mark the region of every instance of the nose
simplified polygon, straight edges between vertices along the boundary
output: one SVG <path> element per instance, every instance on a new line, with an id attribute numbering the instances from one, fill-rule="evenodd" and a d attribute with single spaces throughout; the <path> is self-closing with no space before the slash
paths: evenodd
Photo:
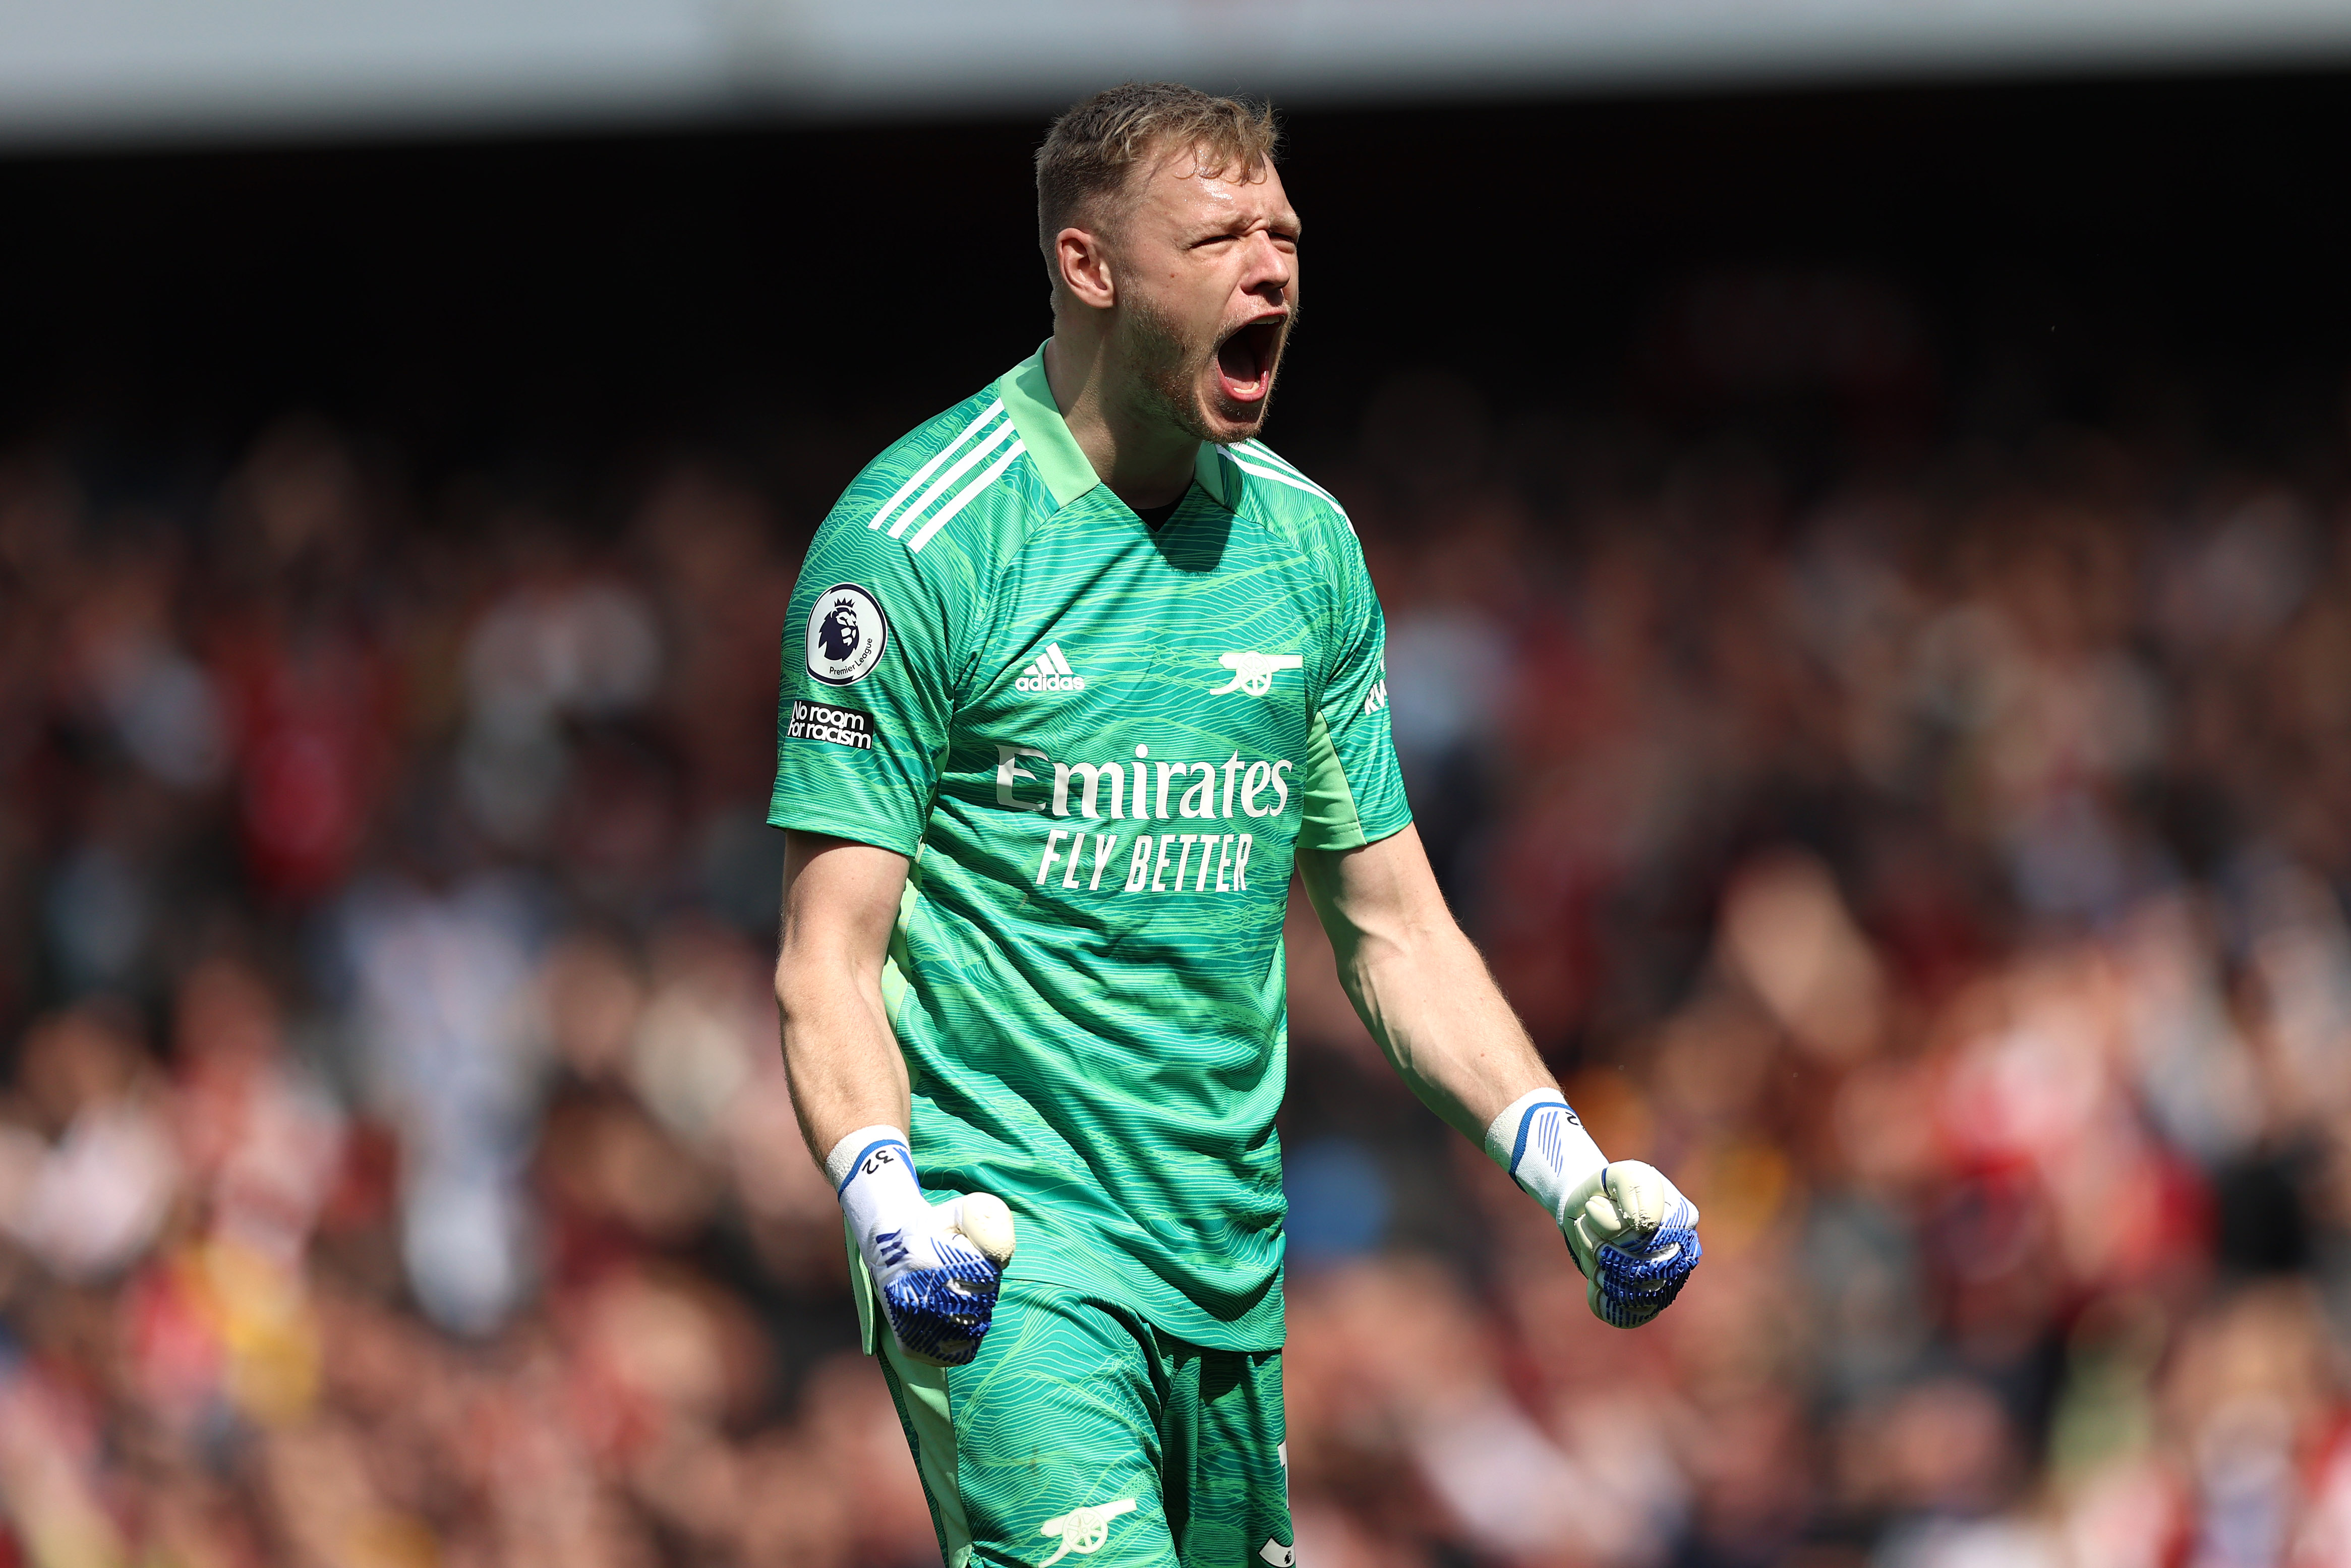
<path id="1" fill-rule="evenodd" d="M 1294 277 L 1295 259 L 1277 246 L 1270 234 L 1261 231 L 1251 236 L 1249 259 L 1242 282 L 1243 292 L 1262 296 L 1270 303 L 1281 303 Z"/>

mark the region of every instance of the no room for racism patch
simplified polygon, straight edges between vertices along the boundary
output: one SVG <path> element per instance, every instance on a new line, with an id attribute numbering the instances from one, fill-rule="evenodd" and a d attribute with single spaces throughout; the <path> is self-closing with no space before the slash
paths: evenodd
<path id="1" fill-rule="evenodd" d="M 873 747 L 877 730 L 872 715 L 860 711 L 794 698 L 786 726 L 785 738 L 812 740 L 868 751 Z"/>

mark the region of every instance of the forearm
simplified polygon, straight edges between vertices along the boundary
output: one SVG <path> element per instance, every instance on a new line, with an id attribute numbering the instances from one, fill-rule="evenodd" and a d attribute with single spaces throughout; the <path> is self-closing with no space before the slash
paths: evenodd
<path id="1" fill-rule="evenodd" d="M 857 1129 L 879 1124 L 905 1128 L 910 1115 L 909 1082 L 903 1060 L 883 1010 L 878 983 L 870 985 L 838 960 L 788 950 L 778 959 L 776 980 L 783 1056 L 790 1092 L 805 1143 L 820 1164 L 840 1140 Z"/>
<path id="2" fill-rule="evenodd" d="M 1491 1119 L 1533 1089 L 1557 1086 L 1478 953 L 1447 912 L 1420 856 L 1371 854 L 1322 864 L 1306 882 L 1333 943 L 1341 983 L 1372 1036 L 1415 1093 L 1447 1124 L 1482 1145 Z"/>
<path id="3" fill-rule="evenodd" d="M 1592 1312 L 1615 1327 L 1637 1326 L 1670 1303 L 1700 1257 L 1695 1207 L 1656 1169 L 1639 1161 L 1609 1162 L 1562 1094 L 1479 957 L 1447 909 L 1415 831 L 1408 827 L 1388 839 L 1345 852 L 1301 852 L 1299 864 L 1335 952 L 1341 981 L 1366 1026 L 1405 1081 L 1441 1117 L 1483 1148 L 1559 1224 L 1586 1283 Z"/>
<path id="4" fill-rule="evenodd" d="M 1340 959 L 1341 981 L 1373 1037 L 1414 1092 L 1447 1124 L 1481 1145 L 1492 1118 L 1531 1089 L 1556 1085 L 1473 946 L 1458 933 L 1433 933 L 1410 943 L 1373 938 Z"/>
<path id="5" fill-rule="evenodd" d="M 905 862 L 888 852 L 795 833 L 788 845 L 786 892 L 775 988 L 788 1082 L 804 1140 L 820 1165 L 840 1140 L 859 1129 L 879 1125 L 905 1129 L 910 1114 L 909 1081 L 881 995 L 881 970 Z"/>
<path id="6" fill-rule="evenodd" d="M 1371 941 L 1341 965 L 1342 982 L 1376 1042 L 1417 1096 L 1450 1125 L 1481 1145 L 1492 1118 L 1531 1089 L 1556 1085 L 1474 947 L 1458 932 L 1431 935 L 1412 945 Z"/>

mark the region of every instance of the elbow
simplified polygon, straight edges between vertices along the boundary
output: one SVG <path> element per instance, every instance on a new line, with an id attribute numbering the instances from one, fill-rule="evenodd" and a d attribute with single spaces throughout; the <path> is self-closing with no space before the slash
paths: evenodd
<path id="1" fill-rule="evenodd" d="M 805 955 L 797 953 L 788 945 L 778 956 L 773 973 L 773 989 L 780 1023 L 788 1037 L 795 1023 L 806 1018 L 811 1004 L 810 985 L 812 977 Z"/>
<path id="2" fill-rule="evenodd" d="M 780 1019 L 787 1035 L 798 1025 L 861 998 L 879 1004 L 881 961 L 865 962 L 836 948 L 787 941 L 778 956 L 774 971 L 774 992 Z"/>

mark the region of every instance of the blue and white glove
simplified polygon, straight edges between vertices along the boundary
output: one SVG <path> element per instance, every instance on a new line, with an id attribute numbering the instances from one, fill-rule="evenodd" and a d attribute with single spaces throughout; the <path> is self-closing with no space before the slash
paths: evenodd
<path id="1" fill-rule="evenodd" d="M 1544 1088 L 1529 1092 L 1494 1119 L 1487 1133 L 1486 1152 L 1553 1216 L 1587 1284 L 1587 1302 L 1595 1316 L 1615 1327 L 1629 1328 L 1646 1322 L 1671 1303 L 1703 1255 L 1696 1231 L 1699 1212 L 1660 1171 L 1640 1161 L 1608 1162 L 1557 1089 Z"/>
<path id="2" fill-rule="evenodd" d="M 960 1198 L 934 1207 L 924 1197 L 905 1134 L 895 1127 L 878 1125 L 853 1132 L 837 1144 L 825 1162 L 853 1237 L 878 1293 L 890 1331 L 908 1356 L 927 1365 L 954 1366 L 972 1362 L 989 1327 L 1003 1278 L 1000 1267 L 956 1231 Z"/>

